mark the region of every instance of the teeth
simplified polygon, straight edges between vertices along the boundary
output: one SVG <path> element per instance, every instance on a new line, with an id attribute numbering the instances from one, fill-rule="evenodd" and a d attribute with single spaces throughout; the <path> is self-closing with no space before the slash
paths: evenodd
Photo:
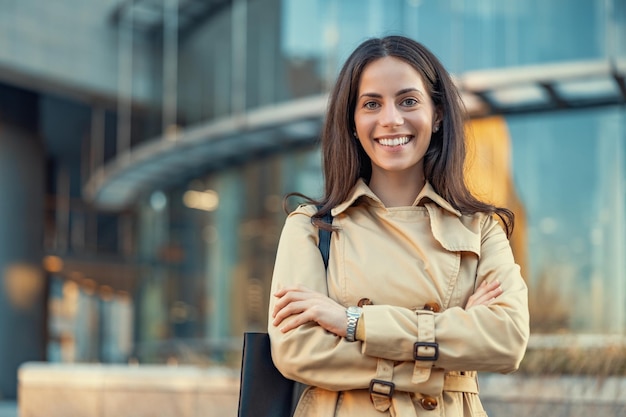
<path id="1" fill-rule="evenodd" d="M 393 138 L 383 138 L 378 140 L 378 141 L 381 145 L 388 146 L 398 146 L 403 145 L 409 142 L 410 138 L 407 136 L 403 137 Z"/>

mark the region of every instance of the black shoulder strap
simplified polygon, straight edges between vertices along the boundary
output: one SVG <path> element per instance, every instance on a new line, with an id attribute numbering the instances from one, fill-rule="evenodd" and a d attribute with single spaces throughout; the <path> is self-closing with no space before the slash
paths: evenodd
<path id="1" fill-rule="evenodd" d="M 328 264 L 330 249 L 331 231 L 325 229 L 319 228 L 319 242 L 318 246 L 324 262 L 325 268 L 327 268 Z M 307 385 L 299 382 L 295 382 L 293 392 L 291 415 L 295 414 L 294 413 L 300 398 L 307 387 Z M 323 216 L 322 220 L 328 224 L 332 224 L 333 218 L 332 214 L 329 212 Z"/>
<path id="2" fill-rule="evenodd" d="M 329 258 L 330 250 L 331 231 L 319 227 L 319 249 L 322 255 L 325 267 L 326 269 L 328 266 L 328 262 Z M 321 219 L 326 223 L 332 224 L 333 217 L 330 211 Z"/>

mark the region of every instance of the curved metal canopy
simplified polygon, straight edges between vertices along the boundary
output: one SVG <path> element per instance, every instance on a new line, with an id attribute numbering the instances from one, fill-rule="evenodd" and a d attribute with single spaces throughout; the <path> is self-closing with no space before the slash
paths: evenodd
<path id="1" fill-rule="evenodd" d="M 99 208 L 116 210 L 128 207 L 141 195 L 157 188 L 164 188 L 191 176 L 231 166 L 244 161 L 302 146 L 312 146 L 317 140 L 327 102 L 327 95 L 321 95 L 253 110 L 245 114 L 208 122 L 179 132 L 173 137 L 159 137 L 139 145 L 120 155 L 92 175 L 84 189 L 85 198 Z M 455 79 L 470 116 L 475 118 L 496 115 L 512 115 L 626 104 L 626 60 L 612 61 L 576 62 L 468 72 Z"/>

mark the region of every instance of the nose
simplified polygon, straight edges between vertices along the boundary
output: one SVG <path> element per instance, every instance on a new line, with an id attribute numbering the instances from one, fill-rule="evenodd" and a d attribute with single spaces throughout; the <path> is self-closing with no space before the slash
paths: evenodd
<path id="1" fill-rule="evenodd" d="M 386 127 L 392 127 L 401 126 L 404 122 L 403 116 L 397 107 L 393 105 L 389 106 L 385 106 L 380 114 L 380 118 L 379 122 L 381 126 Z"/>

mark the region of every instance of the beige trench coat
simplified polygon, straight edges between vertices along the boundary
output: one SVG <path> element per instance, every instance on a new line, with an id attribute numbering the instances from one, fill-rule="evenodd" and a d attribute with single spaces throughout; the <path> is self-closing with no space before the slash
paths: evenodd
<path id="1" fill-rule="evenodd" d="M 298 284 L 326 294 L 344 306 L 356 305 L 361 298 L 369 298 L 374 304 L 365 306 L 361 320 L 365 331 L 364 341 L 348 342 L 311 322 L 283 334 L 269 322 L 273 361 L 286 377 L 311 385 L 300 398 L 295 417 L 464 416 L 485 416 L 478 394 L 476 371 L 507 373 L 517 370 L 525 351 L 529 334 L 529 320 L 526 285 L 514 260 L 509 243 L 499 223 L 489 215 L 462 215 L 426 184 L 411 207 L 386 208 L 363 181 L 359 181 L 347 201 L 333 209 L 333 224 L 340 229 L 332 234 L 329 268 L 326 272 L 318 247 L 318 229 L 309 221 L 316 210 L 315 206 L 303 205 L 288 216 L 281 235 L 272 282 L 272 293 L 281 287 Z M 492 305 L 463 309 L 468 298 L 482 281 L 500 280 L 503 293 Z M 276 300 L 271 297 L 270 313 Z M 427 307 L 439 307 L 439 313 Z"/>

